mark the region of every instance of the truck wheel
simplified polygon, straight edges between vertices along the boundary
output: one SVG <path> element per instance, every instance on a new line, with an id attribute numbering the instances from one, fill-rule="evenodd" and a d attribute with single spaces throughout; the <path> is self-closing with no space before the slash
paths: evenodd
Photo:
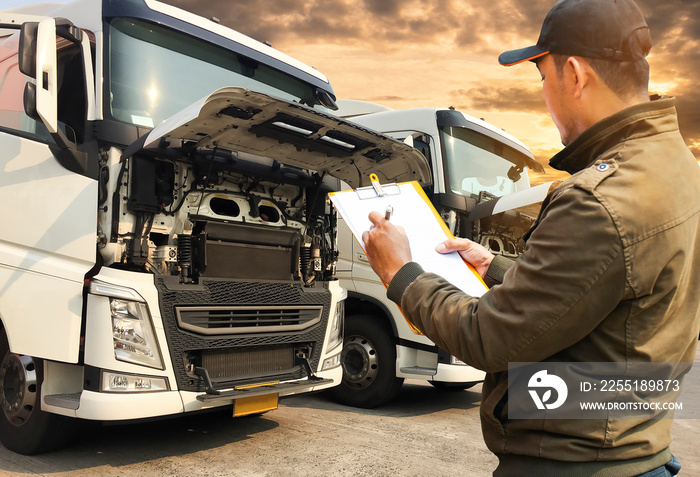
<path id="1" fill-rule="evenodd" d="M 396 348 L 392 333 L 381 324 L 378 318 L 368 315 L 351 315 L 346 317 L 345 326 L 345 336 L 341 360 L 343 371 L 342 383 L 329 391 L 334 400 L 345 405 L 364 408 L 371 408 L 384 404 L 395 397 L 403 384 L 403 378 L 396 378 Z"/>
<path id="2" fill-rule="evenodd" d="M 430 381 L 428 382 L 437 389 L 445 391 L 460 391 L 468 389 L 479 383 L 477 382 L 465 382 L 461 383 L 455 382 L 448 382 Z"/>
<path id="3" fill-rule="evenodd" d="M 73 434 L 73 419 L 44 412 L 40 408 L 41 384 L 43 380 L 43 361 L 29 356 L 14 354 L 9 351 L 9 346 L 3 331 L 0 326 L 0 441 L 8 449 L 19 454 L 30 455 L 57 449 L 68 443 Z"/>

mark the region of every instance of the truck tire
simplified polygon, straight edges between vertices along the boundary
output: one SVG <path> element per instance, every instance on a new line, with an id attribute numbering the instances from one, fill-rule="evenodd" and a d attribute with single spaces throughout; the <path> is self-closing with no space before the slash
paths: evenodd
<path id="1" fill-rule="evenodd" d="M 0 442 L 8 449 L 19 454 L 30 455 L 57 449 L 69 443 L 74 434 L 74 419 L 41 411 L 41 385 L 43 381 L 43 360 L 11 353 L 4 331 L 0 325 Z"/>
<path id="2" fill-rule="evenodd" d="M 333 388 L 329 392 L 334 400 L 345 405 L 363 408 L 373 408 L 386 403 L 397 395 L 402 385 L 404 380 L 396 377 L 396 347 L 392 333 L 380 322 L 379 318 L 369 315 L 358 314 L 346 316 L 344 345 L 341 357 L 341 364 L 343 368 L 343 378 L 341 384 Z"/>

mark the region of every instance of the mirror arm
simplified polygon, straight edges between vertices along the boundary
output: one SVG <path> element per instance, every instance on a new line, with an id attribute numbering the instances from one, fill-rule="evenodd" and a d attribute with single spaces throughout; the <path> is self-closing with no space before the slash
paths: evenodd
<path id="1" fill-rule="evenodd" d="M 71 171 L 83 175 L 88 175 L 88 154 L 77 149 L 76 145 L 66 137 L 64 133 L 59 129 L 56 133 L 50 133 L 56 144 L 49 146 L 52 152 L 62 166 Z"/>

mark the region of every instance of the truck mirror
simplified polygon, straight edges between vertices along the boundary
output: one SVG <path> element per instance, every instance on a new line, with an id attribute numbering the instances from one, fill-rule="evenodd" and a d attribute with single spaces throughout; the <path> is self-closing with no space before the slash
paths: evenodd
<path id="1" fill-rule="evenodd" d="M 57 57 L 56 22 L 52 17 L 39 22 L 36 39 L 36 73 L 35 77 L 36 87 L 36 111 L 51 134 L 58 132 L 57 106 Z"/>
<path id="2" fill-rule="evenodd" d="M 27 116 L 37 121 L 41 121 L 41 119 L 37 112 L 36 107 L 36 84 L 27 82 L 25 86 L 23 101 L 25 112 Z"/>
<path id="3" fill-rule="evenodd" d="M 338 111 L 338 106 L 333 95 L 326 91 L 319 88 L 318 87 L 315 91 L 318 102 L 322 105 L 326 107 L 331 110 Z"/>
<path id="4" fill-rule="evenodd" d="M 76 44 L 82 50 L 86 109 L 86 117 L 88 121 L 95 119 L 94 79 L 90 51 L 90 42 L 87 35 L 65 18 L 47 18 L 37 22 L 24 22 L 21 27 L 18 51 L 18 64 L 20 72 L 34 80 L 26 82 L 23 98 L 24 111 L 29 117 L 44 124 L 55 141 L 59 152 L 54 152 L 60 163 L 67 169 L 80 174 L 89 175 L 87 153 L 78 149 L 77 136 L 71 124 L 64 124 L 65 133 L 59 128 L 58 115 L 58 67 L 57 36 Z"/>
<path id="5" fill-rule="evenodd" d="M 510 180 L 514 182 L 518 182 L 521 178 L 521 174 L 523 170 L 523 168 L 518 166 L 513 166 L 508 170 L 507 175 Z"/>
<path id="6" fill-rule="evenodd" d="M 27 22 L 22 25 L 20 35 L 18 57 L 18 62 L 19 70 L 25 75 L 33 78 L 36 77 L 36 51 L 38 27 L 38 22 Z"/>

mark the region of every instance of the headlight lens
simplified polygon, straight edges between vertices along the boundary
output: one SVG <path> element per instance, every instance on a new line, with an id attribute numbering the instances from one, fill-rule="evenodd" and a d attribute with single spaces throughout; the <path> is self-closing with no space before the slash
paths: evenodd
<path id="1" fill-rule="evenodd" d="M 330 331 L 330 338 L 327 353 L 338 347 L 343 341 L 344 317 L 344 309 L 345 301 L 344 300 L 337 302 L 335 313 L 331 322 Z"/>
<path id="2" fill-rule="evenodd" d="M 147 376 L 135 375 L 119 373 L 108 371 L 102 371 L 102 379 L 101 390 L 108 392 L 149 392 L 168 391 L 169 389 L 167 378 L 163 377 Z"/>
<path id="3" fill-rule="evenodd" d="M 133 363 L 163 370 L 162 362 L 147 306 L 144 303 L 114 298 L 110 298 L 110 308 L 112 320 L 113 338 L 115 356 L 117 360 Z"/>

